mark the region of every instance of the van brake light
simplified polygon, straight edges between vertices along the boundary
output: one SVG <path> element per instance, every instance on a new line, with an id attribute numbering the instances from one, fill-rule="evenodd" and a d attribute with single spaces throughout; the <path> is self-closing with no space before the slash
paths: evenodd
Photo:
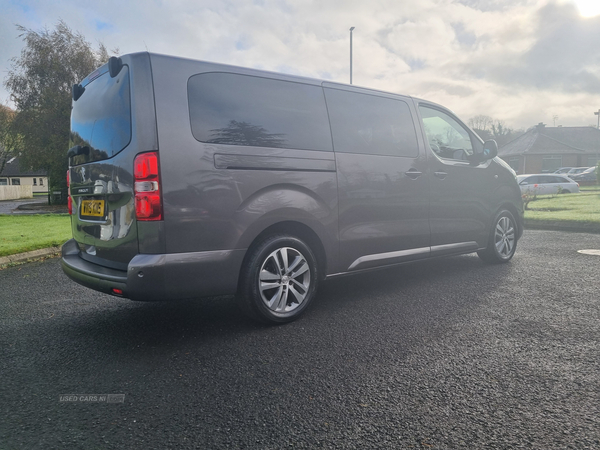
<path id="1" fill-rule="evenodd" d="M 162 201 L 159 180 L 159 164 L 157 152 L 148 152 L 137 155 L 134 161 L 134 179 L 135 207 L 137 220 L 148 221 L 162 220 Z"/>

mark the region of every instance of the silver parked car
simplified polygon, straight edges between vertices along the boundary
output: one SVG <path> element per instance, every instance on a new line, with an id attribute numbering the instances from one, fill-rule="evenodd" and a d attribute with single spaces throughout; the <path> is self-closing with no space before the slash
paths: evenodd
<path id="1" fill-rule="evenodd" d="M 563 194 L 579 192 L 579 184 L 574 181 L 567 176 L 562 174 L 533 174 L 529 175 L 520 175 L 516 177 L 519 184 L 522 194 L 532 194 L 549 195 L 563 193 Z"/>
<path id="2" fill-rule="evenodd" d="M 588 167 L 574 167 L 576 168 L 571 168 L 566 174 L 570 177 L 574 175 L 582 173 L 590 168 Z"/>
<path id="3" fill-rule="evenodd" d="M 589 168 L 582 172 L 572 176 L 572 179 L 577 182 L 593 182 L 597 181 L 597 166 L 593 166 Z"/>
<path id="4" fill-rule="evenodd" d="M 563 167 L 554 171 L 553 173 L 558 174 L 565 174 L 569 172 L 570 170 L 575 169 L 572 167 Z"/>

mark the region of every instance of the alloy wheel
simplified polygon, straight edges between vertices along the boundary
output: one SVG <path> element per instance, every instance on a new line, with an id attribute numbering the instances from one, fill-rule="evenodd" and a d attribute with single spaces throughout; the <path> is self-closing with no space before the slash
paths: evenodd
<path id="1" fill-rule="evenodd" d="M 515 243 L 515 228 L 510 218 L 506 216 L 501 216 L 496 225 L 494 242 L 495 244 L 496 250 L 499 256 L 504 259 L 509 258 L 512 254 Z"/>
<path id="2" fill-rule="evenodd" d="M 279 313 L 289 312 L 298 308 L 304 301 L 308 293 L 311 281 L 309 264 L 300 251 L 291 247 L 282 247 L 272 252 L 265 260 L 260 268 L 258 284 L 260 294 L 263 302 L 270 310 Z"/>

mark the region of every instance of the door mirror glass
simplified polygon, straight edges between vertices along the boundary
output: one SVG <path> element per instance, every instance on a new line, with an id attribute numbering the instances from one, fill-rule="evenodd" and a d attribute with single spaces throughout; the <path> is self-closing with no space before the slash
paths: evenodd
<path id="1" fill-rule="evenodd" d="M 484 142 L 483 146 L 476 146 L 475 152 L 469 160 L 474 163 L 479 163 L 490 160 L 497 156 L 498 152 L 497 144 L 495 140 L 488 140 Z"/>
<path id="2" fill-rule="evenodd" d="M 482 157 L 486 160 L 492 159 L 497 156 L 498 152 L 498 146 L 495 140 L 488 140 L 484 142 Z"/>

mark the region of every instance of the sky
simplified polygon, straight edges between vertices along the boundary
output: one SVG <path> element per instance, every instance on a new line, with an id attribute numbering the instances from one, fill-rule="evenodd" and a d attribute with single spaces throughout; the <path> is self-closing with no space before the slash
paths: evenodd
<path id="1" fill-rule="evenodd" d="M 15 25 L 21 25 L 33 30 L 52 29 L 61 19 L 74 31 L 81 32 L 95 48 L 101 42 L 122 54 L 148 50 L 153 52 L 305 76 L 344 83 L 349 83 L 350 27 L 355 27 L 353 34 L 353 81 L 355 85 L 409 95 L 439 103 L 451 109 L 465 121 L 480 114 L 500 120 L 513 129 L 526 129 L 540 122 L 553 126 L 596 126 L 598 118 L 593 112 L 600 110 L 600 0 L 206 0 L 102 0 L 93 2 L 86 0 L 0 0 L 0 103 L 11 105 L 8 92 L 3 84 L 14 58 L 19 56 L 24 44 Z"/>

